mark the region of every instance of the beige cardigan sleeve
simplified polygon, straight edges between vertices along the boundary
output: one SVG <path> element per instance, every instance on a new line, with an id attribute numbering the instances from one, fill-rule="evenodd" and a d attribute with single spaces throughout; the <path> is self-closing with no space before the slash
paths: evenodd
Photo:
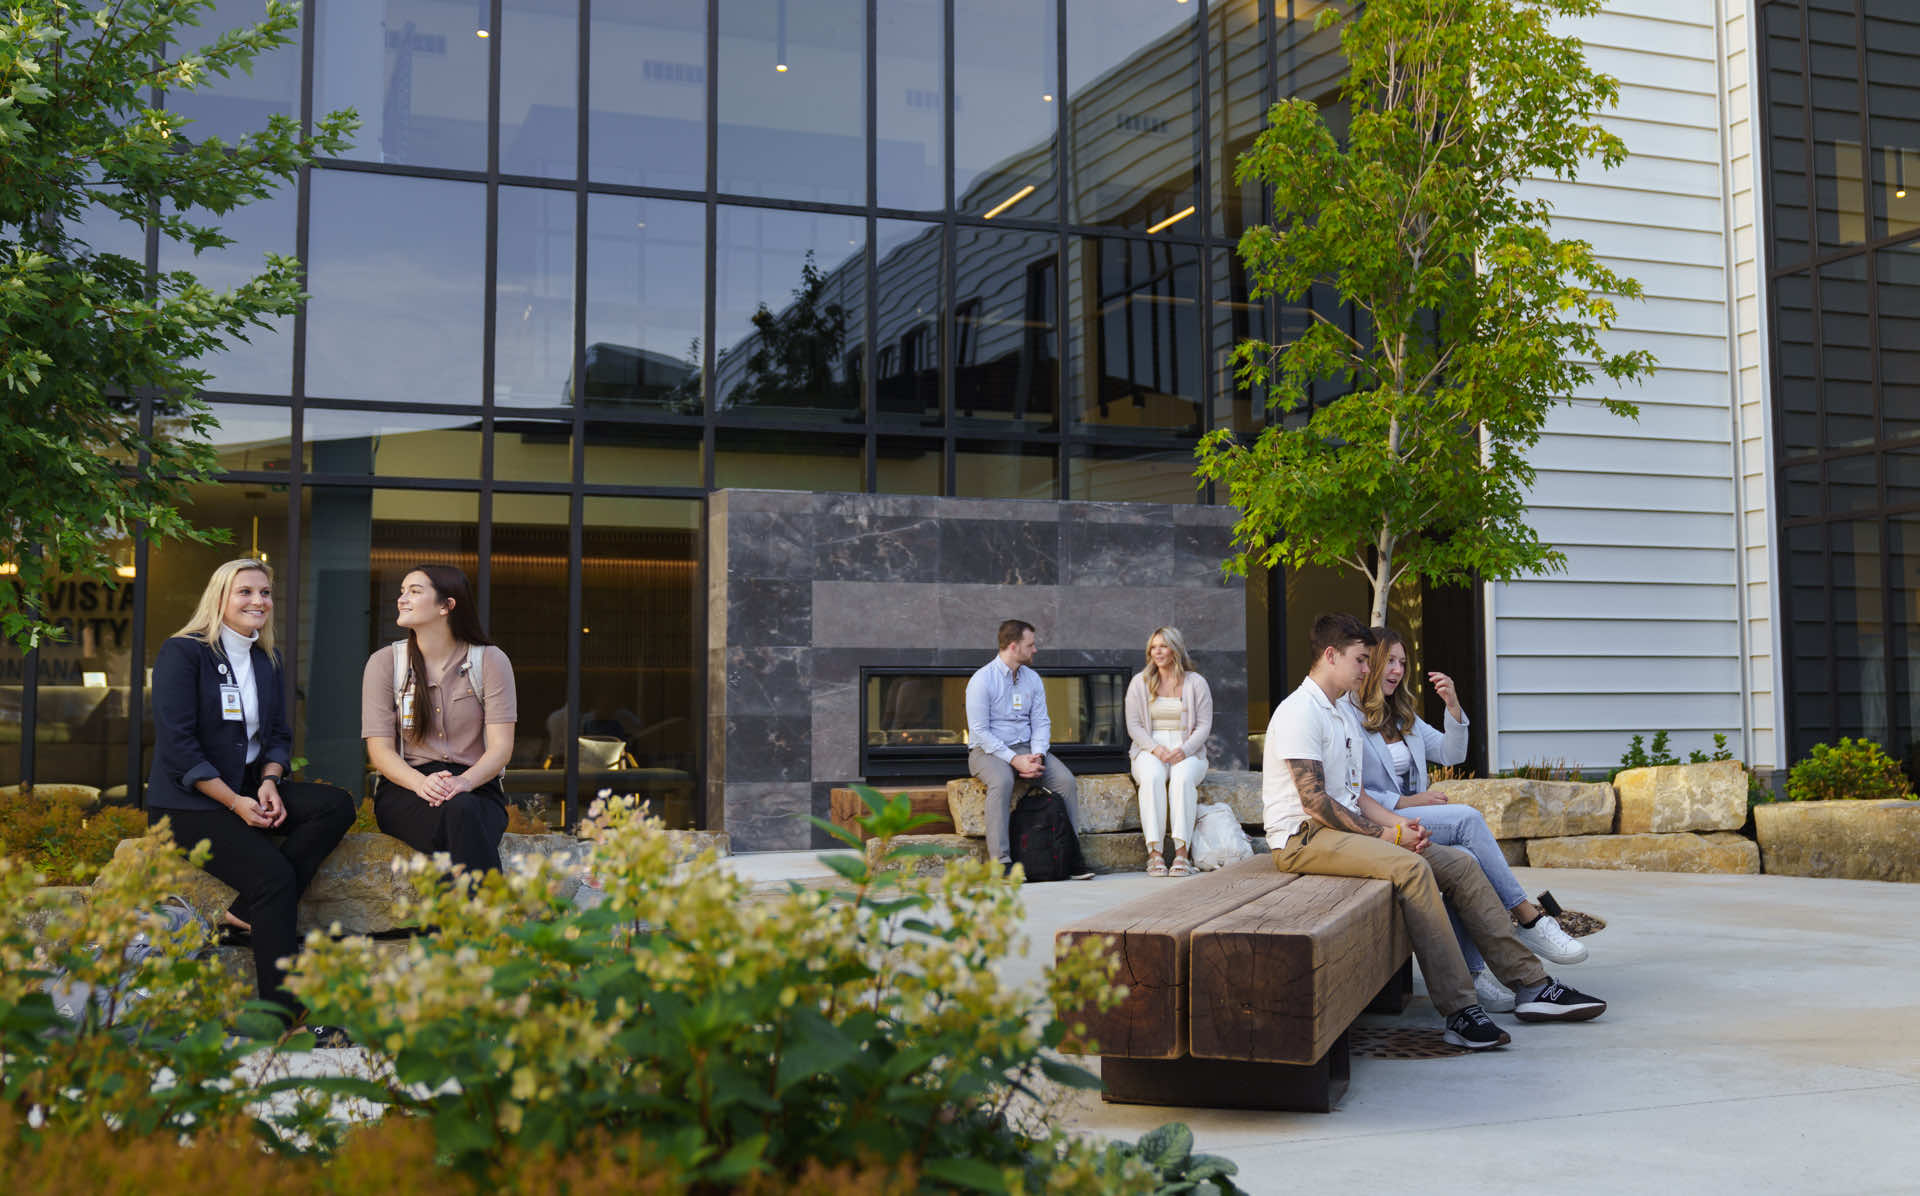
<path id="1" fill-rule="evenodd" d="M 1213 719 L 1213 703 L 1209 686 L 1202 675 L 1189 671 L 1184 684 L 1185 713 L 1189 722 L 1189 733 L 1180 748 L 1187 757 L 1205 756 Z"/>
<path id="2" fill-rule="evenodd" d="M 1145 685 L 1141 674 L 1136 673 L 1129 683 L 1124 702 L 1125 720 L 1130 742 L 1129 751 L 1130 760 L 1145 752 L 1150 752 L 1157 746 L 1152 736 L 1147 708 L 1148 702 Z"/>

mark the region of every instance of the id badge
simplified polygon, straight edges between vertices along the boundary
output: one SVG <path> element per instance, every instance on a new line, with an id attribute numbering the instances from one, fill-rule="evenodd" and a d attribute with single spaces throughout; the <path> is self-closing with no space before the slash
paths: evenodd
<path id="1" fill-rule="evenodd" d="M 1024 713 L 1026 709 L 1026 695 L 1022 692 L 1015 691 L 1011 696 L 1011 708 L 1013 713 L 1017 714 Z"/>
<path id="2" fill-rule="evenodd" d="M 411 730 L 414 726 L 414 696 L 413 692 L 407 692 L 402 697 L 400 709 L 400 722 L 404 729 Z"/>
<path id="3" fill-rule="evenodd" d="M 219 687 L 220 693 L 222 716 L 224 721 L 242 721 L 244 716 L 239 685 L 234 684 L 223 684 Z"/>

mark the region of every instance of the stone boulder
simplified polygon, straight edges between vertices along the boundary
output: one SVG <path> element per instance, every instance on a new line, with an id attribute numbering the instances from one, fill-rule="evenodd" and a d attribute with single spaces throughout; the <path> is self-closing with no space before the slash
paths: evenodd
<path id="1" fill-rule="evenodd" d="M 1440 781 L 1432 787 L 1454 803 L 1469 805 L 1480 811 L 1496 839 L 1533 838 L 1606 834 L 1612 829 L 1615 807 L 1614 789 L 1610 784 L 1506 778 Z"/>
<path id="2" fill-rule="evenodd" d="M 1077 777 L 1076 798 L 1080 815 L 1080 828 L 1083 833 L 1106 833 L 1140 829 L 1137 792 L 1130 774 L 1092 774 Z M 986 786 L 979 778 L 968 777 L 947 781 L 948 805 L 958 834 L 975 837 L 985 837 Z M 1025 790 L 1024 783 L 1016 783 L 1015 805 Z"/>
<path id="3" fill-rule="evenodd" d="M 1527 840 L 1514 838 L 1496 840 L 1498 845 L 1507 864 L 1514 867 L 1528 866 Z"/>
<path id="4" fill-rule="evenodd" d="M 1618 801 L 1618 833 L 1627 834 L 1723 830 L 1737 830 L 1745 824 L 1747 813 L 1747 779 L 1745 767 L 1736 760 L 1627 769 L 1614 778 Z"/>
<path id="5" fill-rule="evenodd" d="M 1920 883 L 1920 800 L 1889 799 L 1782 802 L 1756 805 L 1753 812 L 1765 872 L 1789 875 Z"/>
<path id="6" fill-rule="evenodd" d="M 1089 832 L 1079 835 L 1082 853 L 1088 869 L 1097 874 L 1144 872 L 1146 864 L 1146 848 L 1141 835 L 1136 831 L 1132 833 L 1119 832 L 1097 833 Z"/>
<path id="7" fill-rule="evenodd" d="M 1253 771 L 1233 771 L 1211 770 L 1198 787 L 1198 802 L 1203 803 L 1218 803 L 1230 805 L 1242 826 L 1259 827 L 1264 826 L 1264 805 L 1262 793 L 1262 773 Z"/>
<path id="8" fill-rule="evenodd" d="M 1580 868 L 1648 872 L 1731 874 L 1757 874 L 1760 870 L 1760 852 L 1755 842 L 1729 831 L 1701 833 L 1681 832 L 1663 834 L 1591 835 L 1534 839 L 1527 846 L 1530 866 L 1548 868 Z"/>

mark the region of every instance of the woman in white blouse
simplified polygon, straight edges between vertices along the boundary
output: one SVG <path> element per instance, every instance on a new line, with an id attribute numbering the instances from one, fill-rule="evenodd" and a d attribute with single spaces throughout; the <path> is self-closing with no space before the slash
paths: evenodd
<path id="1" fill-rule="evenodd" d="M 1368 795 L 1387 807 L 1417 818 L 1435 843 L 1463 848 L 1473 854 L 1499 897 L 1516 919 L 1515 935 L 1526 948 L 1556 964 L 1574 964 L 1587 958 L 1588 950 L 1526 896 L 1480 812 L 1471 806 L 1449 804 L 1446 796 L 1428 787 L 1427 763 L 1457 764 L 1467 757 L 1468 725 L 1453 680 L 1443 673 L 1429 672 L 1428 681 L 1446 706 L 1444 734 L 1418 717 L 1411 687 L 1402 683 L 1410 670 L 1406 641 L 1392 628 L 1375 627 L 1374 666 L 1359 690 L 1342 701 L 1363 733 L 1362 784 Z M 1471 940 L 1462 933 L 1459 940 L 1484 1008 L 1500 1013 L 1513 1008 L 1513 995 L 1492 976 Z"/>
<path id="2" fill-rule="evenodd" d="M 1145 668 L 1130 681 L 1124 709 L 1130 740 L 1131 771 L 1136 781 L 1149 875 L 1183 877 L 1193 873 L 1188 847 L 1195 823 L 1197 786 L 1209 770 L 1205 753 L 1213 716 L 1211 692 L 1204 678 L 1195 670 L 1178 629 L 1162 626 L 1153 632 L 1147 643 Z M 1173 840 L 1173 861 L 1170 867 L 1164 859 L 1164 840 L 1170 829 Z"/>

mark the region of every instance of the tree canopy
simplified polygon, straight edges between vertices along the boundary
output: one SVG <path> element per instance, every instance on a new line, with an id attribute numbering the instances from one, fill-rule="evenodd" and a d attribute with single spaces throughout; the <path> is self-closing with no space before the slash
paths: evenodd
<path id="1" fill-rule="evenodd" d="M 0 0 L 0 371 L 0 563 L 9 573 L 0 586 L 0 633 L 25 648 L 59 631 L 35 614 L 36 601 L 54 577 L 114 579 L 108 547 L 126 535 L 204 537 L 177 510 L 187 486 L 210 475 L 217 462 L 206 440 L 213 418 L 196 394 L 209 375 L 190 363 L 294 310 L 301 298 L 299 262 L 268 254 L 259 275 L 233 290 L 209 290 L 187 269 L 150 275 L 144 262 L 91 245 L 88 229 L 123 221 L 199 251 L 230 245 L 216 221 L 238 206 L 267 196 L 317 153 L 339 154 L 357 122 L 351 111 L 321 117 L 305 137 L 293 118 L 275 114 L 262 129 L 233 141 L 194 137 L 191 120 L 154 104 L 154 94 L 195 90 L 249 68 L 258 56 L 291 40 L 300 9 L 284 0 L 266 0 L 261 23 L 223 33 L 195 51 L 183 50 L 215 0 L 118 0 L 92 9 L 64 0 Z M 154 418 L 143 426 L 142 399 Z"/>
<path id="2" fill-rule="evenodd" d="M 1395 580 L 1409 574 L 1447 585 L 1564 569 L 1565 557 L 1540 539 L 1526 521 L 1526 495 L 1535 475 L 1527 459 L 1553 407 L 1589 393 L 1597 376 L 1615 384 L 1644 377 L 1654 366 L 1650 353 L 1610 350 L 1601 335 L 1614 324 L 1616 298 L 1639 298 L 1640 286 L 1603 263 L 1588 243 L 1552 235 L 1550 202 L 1530 181 L 1573 178 L 1586 166 L 1610 169 L 1626 159 L 1626 145 L 1597 119 L 1617 101 L 1617 82 L 1589 68 L 1577 38 L 1553 30 L 1554 19 L 1594 14 L 1601 0 L 1372 0 L 1348 13 L 1326 9 L 1320 27 L 1337 24 L 1349 72 L 1339 92 L 1344 138 L 1313 100 L 1280 101 L 1236 173 L 1271 187 L 1274 223 L 1249 229 L 1238 242 L 1255 294 L 1299 304 L 1320 284 L 1359 314 L 1357 333 L 1313 306 L 1299 335 L 1279 345 L 1250 340 L 1235 349 L 1241 383 L 1268 388 L 1270 405 L 1288 415 L 1248 445 L 1223 428 L 1206 436 L 1197 450 L 1200 476 L 1222 483 L 1241 514 L 1231 566 L 1348 566 L 1369 577 L 1377 625 Z M 1302 416 L 1312 384 L 1325 379 L 1344 383 L 1351 392 Z M 1638 414 L 1608 386 L 1596 402 L 1622 417 Z"/>

